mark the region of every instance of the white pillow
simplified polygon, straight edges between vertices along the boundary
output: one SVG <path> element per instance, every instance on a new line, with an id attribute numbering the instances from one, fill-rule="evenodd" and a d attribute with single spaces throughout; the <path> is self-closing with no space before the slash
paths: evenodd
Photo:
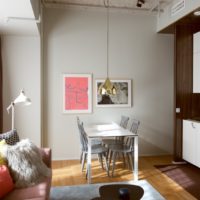
<path id="1" fill-rule="evenodd" d="M 40 182 L 46 177 L 50 176 L 51 174 L 51 170 L 43 163 L 41 155 L 37 146 L 34 144 L 28 139 L 25 139 L 12 146 L 8 145 L 7 148 L 6 152 L 6 156 L 9 168 L 13 179 L 17 188 L 26 187 L 34 185 Z"/>

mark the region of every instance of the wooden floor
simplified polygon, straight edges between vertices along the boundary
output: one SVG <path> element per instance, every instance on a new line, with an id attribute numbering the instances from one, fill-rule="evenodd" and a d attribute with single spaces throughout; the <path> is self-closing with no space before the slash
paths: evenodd
<path id="1" fill-rule="evenodd" d="M 159 172 L 153 165 L 167 164 L 171 164 L 172 158 L 171 156 L 155 156 L 153 157 L 139 157 L 139 179 L 145 179 L 158 191 L 168 200 L 194 200 L 196 199 L 187 192 L 181 187 L 166 176 Z M 81 173 L 81 166 L 78 160 L 71 160 L 67 161 L 53 161 L 52 163 L 53 173 L 52 186 L 58 186 L 75 185 L 86 184 L 87 182 L 85 178 L 85 172 Z M 122 162 L 118 162 L 116 168 L 114 177 L 108 177 L 105 171 L 100 167 L 99 162 L 96 160 L 92 162 L 92 182 L 95 183 L 112 182 L 125 181 L 133 179 L 133 176 L 131 171 L 127 169 L 123 168 Z"/>

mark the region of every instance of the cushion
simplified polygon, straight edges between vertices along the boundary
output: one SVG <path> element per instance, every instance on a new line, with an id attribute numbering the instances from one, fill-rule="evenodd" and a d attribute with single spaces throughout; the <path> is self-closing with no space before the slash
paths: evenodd
<path id="1" fill-rule="evenodd" d="M 8 166 L 10 169 L 11 174 L 15 183 L 15 187 L 19 188 L 31 186 L 40 182 L 45 178 L 51 176 L 51 170 L 43 163 L 41 154 L 37 146 L 34 144 L 28 139 L 24 139 L 19 142 L 15 145 L 11 146 L 12 145 L 8 145 L 6 152 L 6 159 L 7 157 Z"/>
<path id="2" fill-rule="evenodd" d="M 8 193 L 14 188 L 14 185 L 8 169 L 6 165 L 2 165 L 1 167 L 0 165 L 0 199 L 6 195 Z"/>
<path id="3" fill-rule="evenodd" d="M 1 140 L 0 143 L 0 166 L 4 164 L 6 164 L 6 159 L 4 155 L 4 149 L 6 146 L 7 145 L 5 140 Z"/>
<path id="4" fill-rule="evenodd" d="M 5 139 L 6 143 L 10 145 L 13 145 L 17 143 L 18 141 L 19 143 L 19 137 L 17 132 L 14 128 L 14 130 L 12 130 L 8 132 L 1 134 L 0 135 L 0 141 L 4 139 Z"/>

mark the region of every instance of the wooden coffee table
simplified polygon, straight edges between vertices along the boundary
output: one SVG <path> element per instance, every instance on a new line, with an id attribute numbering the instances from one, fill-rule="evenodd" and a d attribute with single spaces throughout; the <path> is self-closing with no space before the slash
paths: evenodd
<path id="1" fill-rule="evenodd" d="M 123 191 L 127 191 L 128 193 L 129 199 L 134 200 L 140 200 L 144 194 L 144 192 L 143 188 L 137 185 L 125 184 L 111 184 L 109 185 L 104 185 L 99 188 L 99 189 L 100 198 L 103 200 L 118 200 L 120 195 L 120 191 L 123 192 Z"/>

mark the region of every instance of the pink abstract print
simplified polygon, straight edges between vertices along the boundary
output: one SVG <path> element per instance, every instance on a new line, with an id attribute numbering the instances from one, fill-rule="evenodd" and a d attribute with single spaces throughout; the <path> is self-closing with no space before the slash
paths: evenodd
<path id="1" fill-rule="evenodd" d="M 65 77 L 65 110 L 87 110 L 88 108 L 88 78 L 86 77 Z"/>

